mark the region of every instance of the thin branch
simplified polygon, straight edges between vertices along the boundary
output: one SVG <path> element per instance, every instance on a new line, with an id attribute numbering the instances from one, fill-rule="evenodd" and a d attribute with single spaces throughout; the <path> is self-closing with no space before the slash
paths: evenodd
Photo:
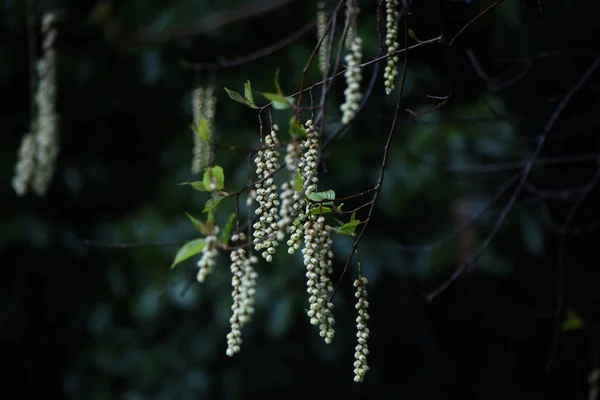
<path id="1" fill-rule="evenodd" d="M 472 256 L 468 262 L 463 264 L 439 287 L 427 295 L 428 301 L 433 301 L 436 297 L 442 293 L 475 264 L 489 245 L 499 230 L 508 214 L 519 196 L 540 153 L 547 136 L 550 132 L 558 119 L 572 98 L 585 84 L 600 64 L 600 56 L 597 57 L 577 83 L 569 90 L 552 114 L 543 131 L 538 140 L 538 144 L 532 156 L 525 166 L 519 183 L 509 201 L 504 208 L 491 232 L 486 238 L 484 242 L 476 253 Z"/>
<path id="2" fill-rule="evenodd" d="M 502 163 L 484 164 L 449 165 L 444 167 L 444 170 L 453 173 L 476 173 L 499 172 L 518 169 L 521 169 L 527 165 L 528 161 L 511 161 Z M 572 163 L 577 163 L 592 162 L 596 161 L 600 158 L 600 154 L 596 153 L 587 153 L 585 154 L 579 154 L 575 155 L 538 158 L 533 165 L 535 166 L 552 165 L 556 165 Z"/>
<path id="3" fill-rule="evenodd" d="M 124 250 L 129 249 L 151 247 L 176 247 L 181 246 L 189 241 L 159 242 L 146 242 L 142 243 L 134 242 L 116 243 L 110 242 L 96 241 L 88 239 L 84 239 L 83 241 L 85 245 L 95 247 L 100 247 L 116 249 Z"/>
<path id="4" fill-rule="evenodd" d="M 158 34 L 150 32 L 140 32 L 131 40 L 136 44 L 156 44 L 179 39 L 186 37 L 199 35 L 222 27 L 238 21 L 251 18 L 269 12 L 286 5 L 297 0 L 264 0 L 260 2 L 253 2 L 234 9 L 229 10 L 218 15 L 205 18 L 195 25 L 182 28 L 172 29 Z"/>
<path id="5" fill-rule="evenodd" d="M 495 194 L 487 203 L 483 208 L 465 223 L 445 235 L 440 239 L 431 243 L 420 245 L 415 245 L 397 244 L 393 246 L 405 251 L 418 252 L 430 252 L 441 246 L 446 241 L 460 234 L 478 221 L 484 214 L 488 212 L 491 208 L 506 192 L 516 181 L 520 175 L 520 172 L 511 177 Z"/>
<path id="6" fill-rule="evenodd" d="M 404 41 L 405 45 L 404 54 L 404 60 L 401 78 L 401 82 L 395 108 L 393 119 L 389 130 L 384 148 L 382 160 L 378 179 L 368 212 L 367 216 L 358 235 L 357 235 L 343 270 L 331 296 L 334 296 L 358 248 L 360 242 L 371 219 L 375 205 L 380 193 L 384 180 L 387 163 L 392 140 L 396 131 L 396 126 L 400 115 L 402 100 L 406 83 L 408 67 L 408 14 L 404 13 Z M 403 6 L 406 10 L 406 1 Z"/>
<path id="7" fill-rule="evenodd" d="M 270 55 L 288 46 L 310 31 L 315 25 L 315 21 L 312 20 L 299 29 L 288 36 L 271 45 L 256 51 L 234 59 L 211 63 L 196 63 L 182 62 L 182 68 L 200 70 L 209 70 L 213 71 L 237 67 Z"/>
<path id="8" fill-rule="evenodd" d="M 311 64 L 320 48 L 323 44 L 324 39 L 331 35 L 327 34 L 334 31 L 332 27 L 336 19 L 335 17 L 345 0 L 340 0 L 337 5 L 328 21 L 327 26 L 321 38 L 319 38 L 318 42 L 308 59 L 303 69 L 301 79 L 300 86 L 300 90 L 292 96 L 299 95 L 297 103 L 299 107 L 301 106 L 302 96 L 305 90 L 304 86 L 306 75 Z M 300 124 L 300 108 L 298 108 L 296 116 L 296 122 Z M 311 90 L 317 85 L 314 85 L 306 90 Z M 327 82 L 327 79 L 325 79 L 320 82 Z"/>
<path id="9" fill-rule="evenodd" d="M 482 11 L 472 19 L 463 26 L 457 34 L 450 40 L 449 45 L 452 46 L 455 40 L 473 23 L 492 9 L 500 4 L 505 1 L 503 0 L 497 0 Z"/>
<path id="10" fill-rule="evenodd" d="M 564 264 L 566 245 L 567 232 L 582 202 L 586 199 L 598 182 L 600 178 L 600 168 L 598 168 L 594 176 L 588 183 L 576 202 L 571 207 L 565 221 L 563 231 L 560 240 L 558 252 L 557 277 L 556 290 L 556 305 L 554 319 L 554 330 L 550 353 L 546 365 L 548 371 L 551 367 L 556 355 L 561 328 L 561 318 L 563 313 L 564 301 Z"/>

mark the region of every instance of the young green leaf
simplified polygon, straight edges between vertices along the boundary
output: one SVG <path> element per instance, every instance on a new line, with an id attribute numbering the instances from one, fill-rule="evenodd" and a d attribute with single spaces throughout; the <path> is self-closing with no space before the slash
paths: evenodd
<path id="1" fill-rule="evenodd" d="M 226 195 L 222 195 L 224 196 L 220 196 L 213 199 L 212 198 L 208 200 L 205 204 L 205 206 L 203 212 L 213 212 L 218 206 L 223 199 L 227 197 Z"/>
<path id="2" fill-rule="evenodd" d="M 294 179 L 294 190 L 299 193 L 304 193 L 304 190 L 303 179 L 299 171 L 297 171 L 295 176 Z"/>
<path id="3" fill-rule="evenodd" d="M 305 129 L 296 122 L 296 117 L 292 116 L 289 123 L 289 133 L 292 138 L 306 138 L 307 136 Z"/>
<path id="4" fill-rule="evenodd" d="M 226 91 L 230 98 L 235 101 L 254 109 L 258 109 L 258 107 L 252 103 L 249 102 L 237 92 L 225 88 Z"/>
<path id="5" fill-rule="evenodd" d="M 358 220 L 352 220 L 349 222 L 341 225 L 341 226 L 333 228 L 334 232 L 345 235 L 354 236 L 355 234 L 356 227 L 362 222 Z"/>
<path id="6" fill-rule="evenodd" d="M 273 93 L 267 93 L 263 92 L 262 95 L 268 100 L 272 103 L 273 108 L 280 110 L 286 109 L 293 105 L 295 100 L 293 97 L 285 97 L 284 95 Z"/>
<path id="7" fill-rule="evenodd" d="M 221 166 L 215 165 L 217 166 L 205 168 L 205 170 L 202 182 L 205 188 L 207 188 L 211 191 L 218 190 L 222 190 L 224 187 L 224 174 L 223 170 Z"/>
<path id="8" fill-rule="evenodd" d="M 332 190 L 326 190 L 328 191 L 310 193 L 308 196 L 309 199 L 315 202 L 319 202 L 325 200 L 334 200 L 335 198 L 335 192 Z"/>
<path id="9" fill-rule="evenodd" d="M 331 207 L 331 203 L 330 203 L 326 205 L 320 205 L 311 209 L 311 215 L 318 215 L 330 213 L 334 211 L 334 208 Z"/>
<path id="10" fill-rule="evenodd" d="M 412 29 L 409 28 L 408 32 L 409 36 L 415 40 L 416 41 L 420 43 L 422 42 L 422 41 L 418 39 L 415 33 Z"/>
<path id="11" fill-rule="evenodd" d="M 280 85 L 279 80 L 280 70 L 281 69 L 277 68 L 275 74 L 274 83 L 277 94 L 282 95 L 283 95 L 283 92 Z"/>
<path id="12" fill-rule="evenodd" d="M 172 269 L 178 264 L 200 253 L 204 248 L 206 244 L 205 239 L 196 239 L 187 243 L 180 248 L 177 253 L 174 261 L 171 266 Z"/>
<path id="13" fill-rule="evenodd" d="M 584 325 L 584 321 L 578 313 L 578 312 L 572 309 L 567 309 L 565 313 L 565 320 L 562 325 L 562 331 L 572 331 L 581 329 Z"/>
<path id="14" fill-rule="evenodd" d="M 198 125 L 194 127 L 194 131 L 200 140 L 207 141 L 205 142 L 210 142 L 209 133 L 208 121 L 205 117 L 201 117 Z"/>
<path id="15" fill-rule="evenodd" d="M 205 224 L 201 221 L 197 219 L 190 214 L 186 212 L 185 213 L 186 215 L 190 220 L 196 229 L 201 233 L 205 235 L 206 235 L 207 232 Z"/>
<path id="16" fill-rule="evenodd" d="M 253 105 L 255 104 L 252 91 L 250 79 L 244 85 L 244 97 L 249 103 Z"/>
<path id="17" fill-rule="evenodd" d="M 227 246 L 229 242 L 229 238 L 232 226 L 235 219 L 236 214 L 232 213 L 229 218 L 223 229 L 221 237 L 221 242 L 225 244 Z"/>
<path id="18" fill-rule="evenodd" d="M 204 191 L 202 192 L 208 191 L 206 187 L 204 185 L 202 181 L 196 181 L 192 182 L 183 182 L 178 185 L 189 185 L 193 187 L 195 189 L 199 191 Z"/>

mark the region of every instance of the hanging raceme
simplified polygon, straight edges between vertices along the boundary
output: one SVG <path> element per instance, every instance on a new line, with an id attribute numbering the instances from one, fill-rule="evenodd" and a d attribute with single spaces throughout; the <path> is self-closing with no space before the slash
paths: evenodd
<path id="1" fill-rule="evenodd" d="M 279 129 L 277 125 L 273 125 L 271 132 L 265 136 L 263 141 L 255 159 L 256 171 L 260 181 L 255 185 L 258 207 L 255 212 L 259 219 L 253 226 L 254 230 L 254 247 L 256 251 L 265 250 L 260 254 L 267 262 L 271 262 L 274 254 L 279 243 L 277 236 L 279 229 L 279 207 L 280 203 L 277 192 L 277 186 L 274 181 L 274 174 L 279 168 L 279 141 L 277 137 L 277 133 Z"/>
<path id="2" fill-rule="evenodd" d="M 289 227 L 290 238 L 287 242 L 289 254 L 293 254 L 300 248 L 303 233 L 301 221 L 307 214 L 304 209 L 306 204 L 302 196 L 316 192 L 318 180 L 317 171 L 319 152 L 319 134 L 312 120 L 308 120 L 305 124 L 306 130 L 306 138 L 300 145 L 301 155 L 297 163 L 297 173 L 302 182 L 303 193 L 296 193 L 295 198 L 298 200 L 291 205 L 298 216 Z"/>
<path id="3" fill-rule="evenodd" d="M 37 129 L 35 134 L 36 144 L 36 166 L 32 182 L 32 188 L 40 197 L 45 195 L 52 180 L 55 170 L 56 159 L 59 151 L 58 138 L 58 116 L 55 110 L 56 100 L 56 56 L 54 47 L 57 35 L 56 25 L 57 19 L 55 13 L 48 13 L 43 16 L 41 31 L 44 36 L 43 43 L 43 55 L 37 64 L 39 79 L 38 90 L 36 96 L 36 101 L 38 113 L 37 120 Z"/>
<path id="4" fill-rule="evenodd" d="M 358 316 L 356 319 L 357 335 L 357 344 L 355 348 L 355 354 L 354 371 L 355 375 L 354 380 L 356 382 L 362 382 L 366 373 L 369 369 L 367 362 L 367 357 L 369 353 L 368 344 L 367 342 L 370 334 L 369 328 L 367 326 L 367 321 L 370 317 L 367 310 L 369 306 L 367 299 L 367 292 L 365 287 L 368 282 L 367 278 L 360 276 L 353 284 L 356 289 L 355 296 L 357 302 L 355 307 L 358 311 Z"/>
<path id="5" fill-rule="evenodd" d="M 254 266 L 259 260 L 251 254 L 251 248 L 256 249 L 267 262 L 273 261 L 278 244 L 289 234 L 288 253 L 292 254 L 301 248 L 305 270 L 309 308 L 307 312 L 309 322 L 319 328 L 319 334 L 327 344 L 331 343 L 335 335 L 332 297 L 334 289 L 331 276 L 333 271 L 333 244 L 332 233 L 354 236 L 355 227 L 360 223 L 353 212 L 348 223 L 339 222 L 339 226 L 334 228 L 327 223 L 325 214 L 335 212 L 342 216 L 341 203 L 337 204 L 334 190 L 318 191 L 318 168 L 321 150 L 321 139 L 319 129 L 312 119 L 307 120 L 302 128 L 293 116 L 288 129 L 292 138 L 287 144 L 284 160 L 287 177 L 279 188 L 275 183 L 275 176 L 281 168 L 279 160 L 279 126 L 272 124 L 270 132 L 260 139 L 260 146 L 254 159 L 256 179 L 240 190 L 231 192 L 225 191 L 225 179 L 223 168 L 217 165 L 204 169 L 204 175 L 201 181 L 187 183 L 197 190 L 211 193 L 211 198 L 205 203 L 206 223 L 187 215 L 203 237 L 189 241 L 177 253 L 173 266 L 198 254 L 202 255 L 198 263 L 197 279 L 201 282 L 214 270 L 219 250 L 229 251 L 232 292 L 232 304 L 226 354 L 232 356 L 241 351 L 242 339 L 242 329 L 250 320 L 255 311 L 256 280 L 257 276 Z M 249 210 L 256 200 L 255 219 L 249 228 L 250 241 L 244 233 L 238 232 L 229 238 L 233 221 L 239 221 L 239 195 L 247 193 L 246 203 Z M 366 364 L 368 330 L 363 322 L 357 325 L 361 333 L 355 355 L 362 364 L 355 364 L 355 375 L 362 378 L 367 369 Z M 215 212 L 222 200 L 236 197 L 236 210 L 221 230 L 215 223 Z M 250 82 L 244 84 L 244 96 L 226 88 L 231 99 L 252 109 L 261 111 L 271 104 L 261 108 L 255 103 Z M 367 303 L 361 300 L 359 314 L 362 321 L 367 319 L 366 309 Z M 206 116 L 199 118 L 200 132 L 206 132 Z M 277 84 L 277 98 L 286 98 Z M 281 104 L 294 104 L 285 100 Z M 355 38 L 360 46 L 360 38 Z"/>
<path id="6" fill-rule="evenodd" d="M 360 91 L 360 83 L 362 79 L 362 71 L 359 65 L 361 63 L 362 55 L 362 41 L 360 37 L 356 37 L 352 43 L 351 50 L 345 57 L 346 67 L 345 75 L 347 87 L 344 92 L 345 101 L 340 107 L 343 114 L 341 120 L 342 124 L 348 124 L 355 116 L 360 106 L 360 102 L 362 98 L 362 94 Z"/>
<path id="7" fill-rule="evenodd" d="M 386 38 L 385 42 L 387 49 L 388 55 L 393 53 L 399 50 L 398 35 L 398 24 L 397 20 L 399 15 L 397 9 L 399 4 L 398 0 L 386 0 Z M 398 73 L 398 68 L 399 58 L 397 54 L 392 56 L 388 57 L 384 73 L 384 80 L 385 92 L 389 95 L 392 91 L 395 85 L 395 80 Z"/>
<path id="8" fill-rule="evenodd" d="M 319 326 L 320 334 L 328 345 L 332 342 L 335 332 L 333 327 L 335 320 L 332 313 L 333 305 L 329 298 L 333 288 L 330 278 L 332 271 L 332 263 L 333 253 L 331 249 L 332 241 L 330 233 L 331 227 L 325 224 L 325 219 L 322 215 L 318 216 L 309 211 L 304 226 L 304 239 L 305 245 L 302 251 L 304 263 L 307 270 L 306 274 L 307 280 L 307 292 L 309 296 L 309 306 L 308 315 L 311 324 Z"/>
<path id="9" fill-rule="evenodd" d="M 345 26 L 347 27 L 347 31 L 345 40 L 344 45 L 347 49 L 351 49 L 356 36 L 356 19 L 359 9 L 356 3 L 356 0 L 346 0 L 345 15 Z"/>
<path id="10" fill-rule="evenodd" d="M 210 85 L 205 88 L 200 87 L 195 88 L 192 93 L 192 107 L 194 130 L 193 141 L 194 139 L 193 156 L 191 170 L 192 174 L 198 174 L 202 172 L 204 168 L 210 164 L 212 148 L 210 144 L 212 137 L 216 107 L 216 98 L 213 85 Z M 202 136 L 200 133 L 203 118 L 206 120 L 206 131 Z"/>
<path id="11" fill-rule="evenodd" d="M 254 306 L 256 293 L 256 284 L 257 274 L 253 266 L 259 261 L 254 255 L 247 258 L 246 249 L 242 247 L 238 247 L 230 252 L 232 280 L 232 285 L 233 289 L 232 294 L 233 301 L 232 308 L 232 315 L 230 319 L 231 330 L 227 337 L 228 346 L 226 352 L 227 356 L 232 356 L 240 351 L 242 342 L 241 331 L 244 325 L 249 322 L 255 310 Z M 237 233 L 232 236 L 231 243 L 245 242 L 246 238 L 244 233 Z"/>
<path id="12" fill-rule="evenodd" d="M 327 61 L 328 63 L 328 50 L 329 34 L 327 28 L 327 14 L 325 10 L 325 3 L 320 1 L 317 5 L 317 37 L 319 42 L 321 43 L 319 49 L 319 67 L 321 72 L 325 73 L 328 68 Z"/>
<path id="13" fill-rule="evenodd" d="M 34 100 L 36 114 L 31 116 L 31 132 L 24 136 L 18 152 L 18 159 L 15 168 L 15 175 L 12 181 L 12 185 L 17 195 L 24 196 L 30 187 L 39 196 L 45 196 L 54 175 L 59 148 L 58 139 L 58 123 L 59 117 L 56 111 L 56 92 L 57 82 L 55 42 L 58 34 L 56 28 L 57 18 L 55 13 L 49 12 L 42 16 L 41 32 L 43 37 L 42 47 L 43 53 L 39 60 L 30 60 L 31 63 L 36 63 L 37 79 L 37 88 Z"/>
<path id="14" fill-rule="evenodd" d="M 23 137 L 18 153 L 18 159 L 15 168 L 15 175 L 12 180 L 12 185 L 17 195 L 22 196 L 26 194 L 35 169 L 35 138 L 30 132 Z"/>
<path id="15" fill-rule="evenodd" d="M 202 258 L 198 261 L 197 266 L 199 269 L 197 274 L 197 278 L 198 282 L 203 283 L 208 275 L 213 272 L 214 267 L 216 264 L 216 259 L 218 255 L 218 250 L 217 248 L 218 240 L 217 236 L 220 229 L 216 226 L 214 226 L 212 232 L 206 236 L 206 243 L 202 251 Z"/>
<path id="16" fill-rule="evenodd" d="M 298 172 L 298 165 L 301 155 L 301 146 L 299 140 L 293 140 L 288 143 L 286 147 L 285 165 L 290 177 L 282 183 L 280 194 L 280 209 L 279 213 L 280 217 L 279 222 L 278 240 L 281 241 L 285 239 L 285 234 L 291 232 L 291 225 L 297 213 L 298 208 L 297 204 L 301 204 L 302 200 L 299 193 L 294 190 L 294 180 Z"/>

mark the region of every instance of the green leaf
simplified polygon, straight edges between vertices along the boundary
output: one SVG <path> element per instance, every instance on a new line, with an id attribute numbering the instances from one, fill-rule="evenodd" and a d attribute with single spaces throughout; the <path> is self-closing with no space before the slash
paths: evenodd
<path id="1" fill-rule="evenodd" d="M 329 205 L 321 205 L 317 207 L 312 208 L 311 211 L 311 215 L 318 215 L 330 213 L 334 211 L 334 208 L 329 206 L 332 204 L 327 204 Z"/>
<path id="2" fill-rule="evenodd" d="M 421 43 L 421 40 L 418 39 L 415 33 L 412 29 L 409 28 L 408 31 L 409 36 L 415 40 L 416 41 L 420 43 Z"/>
<path id="3" fill-rule="evenodd" d="M 178 264 L 200 253 L 204 248 L 206 244 L 205 239 L 196 239 L 187 243 L 180 248 L 177 253 L 174 261 L 170 268 L 174 268 Z"/>
<path id="4" fill-rule="evenodd" d="M 317 202 L 325 200 L 334 200 L 335 198 L 335 192 L 332 190 L 326 190 L 328 191 L 318 192 L 309 193 L 308 198 L 311 200 Z"/>
<path id="5" fill-rule="evenodd" d="M 225 244 L 227 246 L 229 242 L 229 238 L 232 226 L 235 219 L 236 214 L 232 213 L 229 218 L 223 229 L 221 237 L 221 242 Z"/>
<path id="6" fill-rule="evenodd" d="M 244 97 L 249 103 L 253 105 L 255 104 L 252 91 L 250 79 L 244 85 Z"/>
<path id="7" fill-rule="evenodd" d="M 231 99 L 235 101 L 243 104 L 249 107 L 254 109 L 258 109 L 259 108 L 255 105 L 249 102 L 245 99 L 238 93 L 229 89 L 225 88 L 226 91 Z"/>
<path id="8" fill-rule="evenodd" d="M 295 176 L 294 179 L 294 190 L 299 193 L 304 193 L 304 188 L 303 179 L 299 171 L 297 171 Z"/>
<path id="9" fill-rule="evenodd" d="M 281 69 L 277 68 L 275 74 L 274 83 L 277 94 L 282 95 L 283 95 L 283 92 L 280 85 L 279 80 L 280 70 Z"/>
<path id="10" fill-rule="evenodd" d="M 296 117 L 292 116 L 289 123 L 289 134 L 294 138 L 306 138 L 307 136 L 305 129 L 296 122 Z"/>
<path id="11" fill-rule="evenodd" d="M 198 125 L 193 128 L 195 128 L 194 130 L 199 139 L 208 142 L 210 142 L 208 121 L 205 117 L 201 117 Z"/>
<path id="12" fill-rule="evenodd" d="M 196 229 L 201 233 L 206 235 L 207 232 L 205 224 L 201 221 L 197 219 L 190 214 L 186 212 L 185 213 L 186 215 L 190 220 Z"/>
<path id="13" fill-rule="evenodd" d="M 272 103 L 273 108 L 280 110 L 289 108 L 294 105 L 295 99 L 292 97 L 285 97 L 284 95 L 280 94 L 264 92 L 263 91 L 262 95 L 268 100 Z"/>
<path id="14" fill-rule="evenodd" d="M 203 179 L 203 186 L 211 191 L 218 190 L 222 190 L 224 187 L 224 174 L 223 170 L 221 166 L 217 165 L 213 167 L 205 168 Z M 213 183 L 215 187 L 212 188 Z"/>
<path id="15" fill-rule="evenodd" d="M 206 187 L 204 185 L 202 181 L 196 181 L 192 182 L 183 182 L 178 185 L 189 185 L 193 187 L 195 189 L 199 191 L 204 191 L 202 192 L 208 191 Z"/>
<path id="16" fill-rule="evenodd" d="M 203 212 L 213 212 L 218 206 L 223 199 L 227 197 L 228 196 L 224 195 L 218 197 L 209 199 L 205 204 L 205 206 L 203 210 Z"/>
<path id="17" fill-rule="evenodd" d="M 356 227 L 362 222 L 358 220 L 352 220 L 349 222 L 341 225 L 341 226 L 333 228 L 334 232 L 345 235 L 354 236 L 355 234 Z"/>
<path id="18" fill-rule="evenodd" d="M 571 309 L 567 309 L 565 313 L 565 320 L 562 325 L 562 331 L 572 331 L 581 329 L 584 325 L 584 321 L 575 310 Z"/>

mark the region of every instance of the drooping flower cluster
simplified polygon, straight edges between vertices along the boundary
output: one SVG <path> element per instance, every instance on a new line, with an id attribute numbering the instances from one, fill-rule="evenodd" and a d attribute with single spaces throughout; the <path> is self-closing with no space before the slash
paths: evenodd
<path id="1" fill-rule="evenodd" d="M 245 248 L 237 248 L 230 253 L 233 291 L 232 292 L 233 304 L 231 308 L 233 312 L 230 320 L 231 330 L 227 336 L 227 340 L 228 346 L 226 352 L 227 356 L 232 356 L 240 351 L 242 342 L 241 331 L 244 325 L 249 322 L 255 310 L 254 308 L 256 292 L 256 284 L 257 274 L 253 266 L 259 260 L 254 256 L 247 257 Z M 242 233 L 238 234 L 234 234 L 231 239 L 233 243 L 245 240 L 245 235 Z"/>
<path id="2" fill-rule="evenodd" d="M 356 0 L 346 0 L 345 15 L 345 22 L 347 29 L 346 38 L 344 44 L 347 49 L 351 48 L 356 36 L 356 17 L 359 11 L 359 9 L 356 4 Z"/>
<path id="3" fill-rule="evenodd" d="M 301 155 L 301 146 L 298 141 L 294 140 L 289 142 L 286 148 L 285 165 L 289 175 L 289 179 L 283 182 L 281 186 L 280 199 L 280 213 L 278 237 L 279 241 L 284 240 L 286 233 L 290 232 L 292 222 L 298 212 L 298 204 L 303 203 L 299 193 L 294 190 L 294 181 Z"/>
<path id="4" fill-rule="evenodd" d="M 357 334 L 357 344 L 355 350 L 354 375 L 354 382 L 362 382 L 366 373 L 369 369 L 367 362 L 367 357 L 369 354 L 368 344 L 367 342 L 370 334 L 370 330 L 367 326 L 367 321 L 370 317 L 368 313 L 369 304 L 366 298 L 367 296 L 367 292 L 365 286 L 368 282 L 367 278 L 362 276 L 353 282 L 356 289 L 355 295 L 357 302 L 355 307 L 358 311 L 358 317 L 356 318 Z"/>
<path id="5" fill-rule="evenodd" d="M 218 251 L 217 246 L 218 240 L 217 236 L 219 231 L 219 228 L 215 226 L 213 229 L 212 233 L 206 236 L 206 242 L 202 252 L 202 256 L 197 265 L 199 269 L 197 274 L 197 278 L 198 282 L 203 283 L 208 275 L 212 272 L 216 263 L 216 259 L 218 255 Z"/>
<path id="6" fill-rule="evenodd" d="M 38 195 L 43 196 L 47 191 L 54 174 L 56 161 L 59 149 L 58 142 L 58 116 L 55 110 L 56 100 L 56 56 L 54 46 L 58 34 L 55 27 L 57 20 L 55 13 L 47 13 L 43 17 L 41 30 L 44 36 L 43 45 L 44 56 L 38 61 L 37 67 L 39 78 L 38 90 L 36 96 L 36 101 L 38 109 L 36 141 L 36 167 L 32 183 L 32 188 Z"/>
<path id="7" fill-rule="evenodd" d="M 22 196 L 26 194 L 31 179 L 35 170 L 35 139 L 30 132 L 23 137 L 18 153 L 18 160 L 15 169 L 15 175 L 12 180 L 12 185 L 17 195 Z"/>
<path id="8" fill-rule="evenodd" d="M 307 137 L 300 145 L 301 154 L 296 165 L 302 179 L 305 194 L 308 195 L 316 191 L 318 181 L 317 170 L 319 155 L 319 134 L 312 120 L 308 120 L 305 124 Z M 299 220 L 295 220 L 289 228 L 290 234 L 290 238 L 287 242 L 289 254 L 294 254 L 300 247 L 302 239 L 302 226 Z M 305 202 L 297 193 L 294 198 L 298 200 L 292 204 L 295 214 L 300 214 L 304 212 Z"/>
<path id="9" fill-rule="evenodd" d="M 307 139 L 301 144 L 302 155 L 298 162 L 298 168 L 302 177 L 304 189 L 307 195 L 316 191 L 318 180 L 317 171 L 319 156 L 319 134 L 312 120 L 309 120 L 305 123 Z"/>
<path id="10" fill-rule="evenodd" d="M 59 117 L 55 110 L 56 104 L 56 92 L 57 82 L 55 42 L 58 34 L 56 28 L 57 18 L 54 13 L 46 13 L 43 17 L 41 27 L 43 38 L 42 46 L 43 54 L 36 64 L 36 68 L 38 77 L 37 90 L 35 95 L 36 115 L 32 117 L 33 134 L 27 134 L 23 139 L 19 150 L 15 173 L 12 183 L 16 193 L 21 196 L 26 195 L 29 185 L 38 196 L 45 196 L 54 175 L 59 148 L 58 141 L 58 123 Z"/>
<path id="11" fill-rule="evenodd" d="M 216 107 L 216 97 L 214 92 L 214 88 L 212 85 L 205 88 L 198 87 L 192 91 L 192 109 L 194 126 L 198 127 L 202 118 L 206 118 L 208 127 L 208 134 L 209 140 L 212 136 Z M 211 147 L 209 143 L 199 138 L 195 131 L 193 135 L 194 140 L 192 166 L 190 171 L 194 174 L 199 174 L 204 168 L 210 164 L 211 154 Z"/>
<path id="12" fill-rule="evenodd" d="M 397 22 L 398 16 L 398 0 L 386 0 L 386 45 L 388 54 L 391 54 L 399 50 L 398 33 L 398 26 Z M 388 57 L 384 73 L 384 83 L 386 94 L 390 95 L 395 85 L 395 80 L 398 73 L 398 67 L 399 59 L 398 54 Z"/>
<path id="13" fill-rule="evenodd" d="M 317 38 L 320 43 L 319 52 L 319 67 L 322 73 L 326 73 L 328 66 L 328 43 L 329 33 L 327 27 L 327 14 L 325 10 L 325 3 L 320 1 L 317 5 L 317 20 L 316 24 L 317 28 Z"/>
<path id="14" fill-rule="evenodd" d="M 333 339 L 335 331 L 333 327 L 335 320 L 332 313 L 333 304 L 329 299 L 330 294 L 334 291 L 330 278 L 332 271 L 332 262 L 333 254 L 332 250 L 331 229 L 325 222 L 324 217 L 309 214 L 304 224 L 304 236 L 305 246 L 302 250 L 304 262 L 307 270 L 306 274 L 307 280 L 307 290 L 309 297 L 309 306 L 308 315 L 310 319 L 310 323 L 319 327 L 320 331 L 320 336 L 324 338 L 325 342 L 329 344 Z"/>
<path id="15" fill-rule="evenodd" d="M 273 125 L 271 132 L 264 137 L 264 142 L 255 159 L 256 171 L 260 181 L 255 185 L 258 207 L 255 213 L 259 216 L 259 220 L 253 225 L 254 231 L 254 248 L 258 251 L 263 250 L 261 255 L 267 262 L 271 262 L 274 254 L 279 243 L 277 236 L 279 229 L 279 207 L 280 203 L 277 192 L 277 187 L 274 181 L 274 174 L 279 168 L 279 152 L 278 148 L 279 144 L 277 133 L 279 129 L 277 125 Z"/>
<path id="16" fill-rule="evenodd" d="M 360 37 L 356 37 L 353 42 L 351 47 L 351 51 L 346 55 L 345 60 L 347 68 L 345 72 L 346 84 L 347 86 L 344 92 L 345 101 L 340 108 L 343 114 L 341 119 L 342 124 L 348 124 L 354 117 L 359 108 L 362 97 L 362 93 L 360 91 L 360 83 L 362 79 L 362 72 L 359 64 L 361 63 L 362 55 L 362 41 Z"/>

